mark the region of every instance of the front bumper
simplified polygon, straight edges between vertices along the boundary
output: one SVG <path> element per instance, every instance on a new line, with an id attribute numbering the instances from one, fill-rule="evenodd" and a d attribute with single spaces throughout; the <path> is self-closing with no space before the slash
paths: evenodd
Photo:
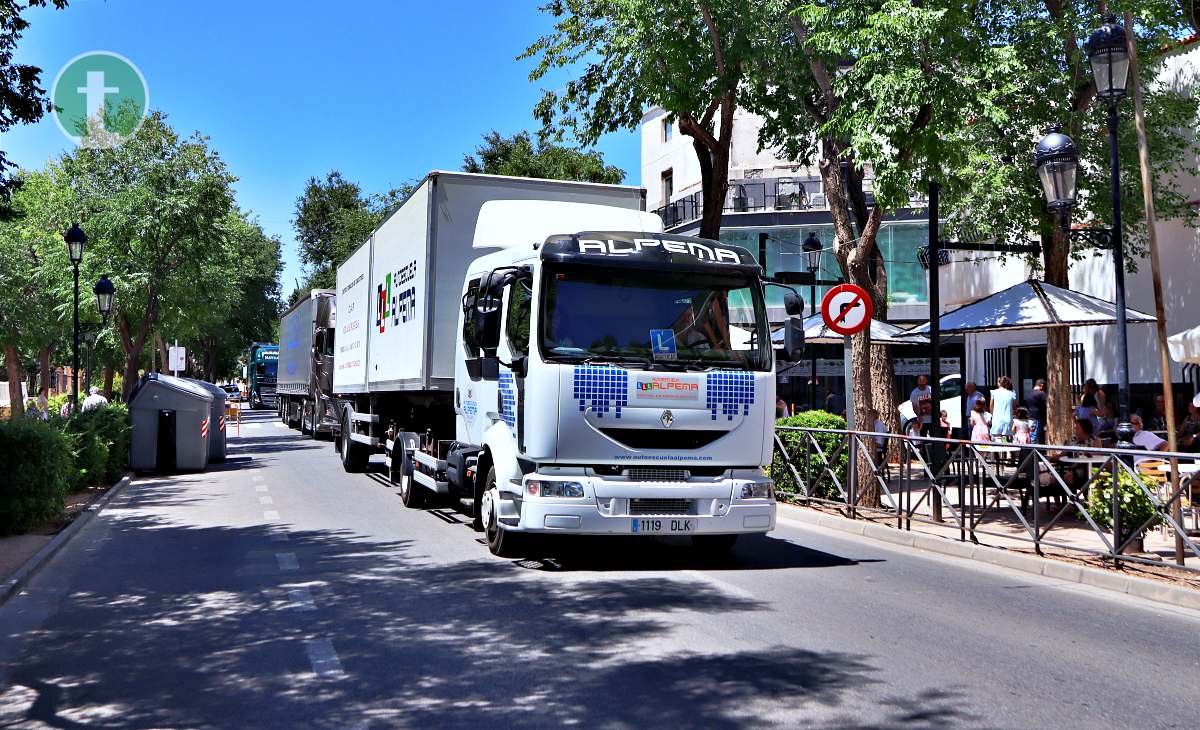
<path id="1" fill-rule="evenodd" d="M 776 503 L 773 497 L 742 499 L 735 498 L 746 482 L 766 480 L 761 475 L 660 483 L 613 480 L 595 476 L 573 475 L 569 476 L 529 474 L 524 479 L 522 487 L 531 479 L 567 480 L 583 485 L 585 495 L 579 498 L 530 496 L 524 489 L 517 517 L 517 505 L 509 501 L 502 513 L 502 521 L 509 530 L 533 533 L 561 533 L 595 535 L 626 535 L 645 534 L 634 525 L 639 521 L 650 519 L 663 521 L 694 520 L 694 534 L 762 534 L 775 529 Z M 659 504 L 667 507 L 656 511 Z"/>

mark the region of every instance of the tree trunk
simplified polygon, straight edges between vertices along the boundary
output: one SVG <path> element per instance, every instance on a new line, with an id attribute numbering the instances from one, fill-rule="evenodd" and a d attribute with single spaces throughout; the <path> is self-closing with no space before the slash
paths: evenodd
<path id="1" fill-rule="evenodd" d="M 18 354 L 16 348 L 7 344 L 4 348 L 10 403 L 10 419 L 15 420 L 24 416 L 24 401 Z"/>
<path id="2" fill-rule="evenodd" d="M 103 371 L 103 393 L 105 398 L 112 400 L 113 396 L 114 368 L 110 366 L 104 366 Z"/>
<path id="3" fill-rule="evenodd" d="M 1046 423 L 1047 431 L 1046 444 L 1064 444 L 1073 436 L 1074 399 L 1071 387 L 1069 327 L 1047 329 L 1047 406 Z M 1058 226 L 1052 226 L 1046 235 L 1042 235 L 1045 265 L 1044 280 L 1051 285 L 1069 289 L 1068 270 L 1070 239 Z"/>
<path id="4" fill-rule="evenodd" d="M 139 378 L 138 372 L 141 354 L 144 348 L 149 335 L 150 321 L 143 321 L 139 332 L 136 338 L 132 337 L 130 324 L 127 317 L 121 312 L 115 319 L 119 337 L 125 357 L 123 372 L 123 386 L 122 399 L 127 401 Z"/>
<path id="5" fill-rule="evenodd" d="M 158 372 L 169 371 L 169 356 L 168 349 L 160 333 L 156 331 L 154 334 L 156 349 L 159 355 L 159 368 Z"/>
<path id="6" fill-rule="evenodd" d="M 51 369 L 51 357 L 53 346 L 45 346 L 39 350 L 40 387 L 39 390 L 39 395 L 45 395 L 49 397 Z"/>

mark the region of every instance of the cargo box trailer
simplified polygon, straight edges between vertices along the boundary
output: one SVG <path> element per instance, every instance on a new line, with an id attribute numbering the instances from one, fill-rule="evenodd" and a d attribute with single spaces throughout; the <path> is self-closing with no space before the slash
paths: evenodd
<path id="1" fill-rule="evenodd" d="M 279 415 L 282 421 L 308 435 L 316 436 L 334 431 L 337 421 L 332 396 L 332 379 L 335 329 L 336 325 L 336 296 L 334 291 L 314 289 L 288 309 L 281 317 L 277 390 Z"/>

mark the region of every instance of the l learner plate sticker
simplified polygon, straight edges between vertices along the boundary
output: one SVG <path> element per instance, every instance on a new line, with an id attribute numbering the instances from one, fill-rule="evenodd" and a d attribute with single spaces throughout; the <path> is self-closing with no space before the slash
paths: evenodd
<path id="1" fill-rule="evenodd" d="M 693 534 L 697 532 L 698 522 L 697 518 L 676 518 L 663 517 L 659 518 L 635 518 L 631 520 L 631 534 Z"/>
<path id="2" fill-rule="evenodd" d="M 657 360 L 677 360 L 677 355 L 675 337 L 675 332 L 671 329 L 650 329 L 652 353 L 653 358 Z"/>

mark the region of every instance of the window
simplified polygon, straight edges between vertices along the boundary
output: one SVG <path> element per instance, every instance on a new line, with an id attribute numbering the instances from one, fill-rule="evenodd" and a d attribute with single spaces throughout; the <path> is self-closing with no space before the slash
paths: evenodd
<path id="1" fill-rule="evenodd" d="M 507 337 L 512 357 L 523 357 L 528 354 L 529 346 L 532 292 L 530 279 L 519 279 L 510 285 L 508 296 L 507 325 Z"/>
<path id="2" fill-rule="evenodd" d="M 663 118 L 661 122 L 661 138 L 663 143 L 673 140 L 673 124 L 669 118 Z"/>
<path id="3" fill-rule="evenodd" d="M 464 315 L 462 337 L 465 352 L 469 358 L 479 357 L 479 349 L 477 343 L 476 325 L 473 308 L 473 304 L 480 284 L 480 279 L 476 278 L 468 283 L 462 302 L 462 306 Z"/>
<path id="4" fill-rule="evenodd" d="M 669 169 L 662 173 L 662 204 L 666 205 L 670 203 L 674 193 L 673 182 L 673 169 Z"/>

